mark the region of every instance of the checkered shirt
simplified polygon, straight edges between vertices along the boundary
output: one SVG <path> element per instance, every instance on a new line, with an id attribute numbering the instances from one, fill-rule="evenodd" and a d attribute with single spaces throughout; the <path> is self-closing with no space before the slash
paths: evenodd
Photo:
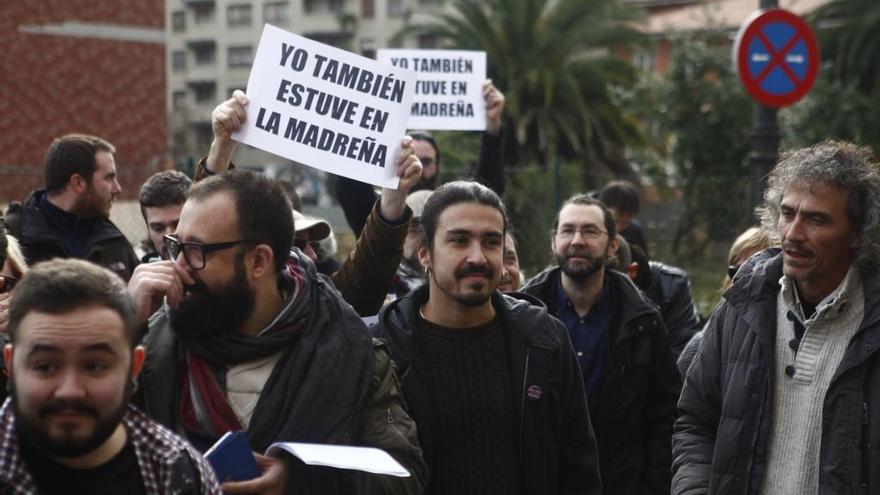
<path id="1" fill-rule="evenodd" d="M 191 480 L 182 479 L 180 472 L 185 471 L 200 476 L 201 494 L 220 494 L 218 483 L 212 469 L 198 452 L 185 441 L 164 427 L 149 419 L 130 404 L 122 420 L 134 448 L 147 495 L 180 494 L 186 492 L 185 487 L 194 485 Z M 39 490 L 20 453 L 15 423 L 16 419 L 11 407 L 11 399 L 7 399 L 0 410 L 0 492 L 12 494 L 36 494 Z M 180 462 L 187 463 L 193 466 L 194 470 L 174 470 L 175 465 Z M 188 463 L 186 456 L 193 461 Z"/>

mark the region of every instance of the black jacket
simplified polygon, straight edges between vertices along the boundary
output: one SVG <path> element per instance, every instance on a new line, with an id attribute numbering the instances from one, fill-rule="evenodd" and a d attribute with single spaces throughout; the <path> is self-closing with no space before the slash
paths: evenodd
<path id="1" fill-rule="evenodd" d="M 669 346 L 665 329 L 655 307 L 632 283 L 626 276 L 611 270 L 605 270 L 606 282 L 610 284 L 612 312 L 607 334 L 608 350 L 605 372 L 596 389 L 595 409 L 591 410 L 594 429 L 599 447 L 600 470 L 606 493 L 615 495 L 636 494 L 668 494 L 670 485 L 671 437 L 680 385 L 680 380 Z M 527 282 L 521 290 L 538 298 L 546 304 L 551 315 L 559 316 L 556 289 L 561 272 L 558 267 L 546 270 Z"/>
<path id="2" fill-rule="evenodd" d="M 291 254 L 302 268 L 303 285 L 296 300 L 288 301 L 272 324 L 273 329 L 292 326 L 297 335 L 287 346 L 277 349 L 281 355 L 262 389 L 247 430 L 248 439 L 253 450 L 264 451 L 272 442 L 285 441 L 372 446 L 385 450 L 413 474 L 406 478 L 327 468 L 307 467 L 288 458 L 286 493 L 349 494 L 353 493 L 406 495 L 421 493 L 428 474 L 418 443 L 415 423 L 407 412 L 395 378 L 387 348 L 371 337 L 364 324 L 324 275 L 317 274 L 312 263 L 296 250 Z M 140 378 L 139 394 L 136 398 L 150 417 L 176 432 L 186 434 L 180 418 L 180 405 L 184 375 L 187 371 L 186 350 L 172 327 L 168 313 L 163 309 L 152 315 L 144 342 L 147 356 Z M 289 284 L 291 278 L 281 275 L 283 283 Z"/>
<path id="3" fill-rule="evenodd" d="M 668 332 L 673 355 L 677 359 L 690 339 L 700 330 L 700 318 L 693 303 L 688 275 L 684 270 L 655 261 L 649 261 L 654 281 L 645 293 L 658 307 L 665 326 Z"/>
<path id="4" fill-rule="evenodd" d="M 13 221 L 12 225 L 19 225 L 19 230 L 11 233 L 20 240 L 23 252 L 28 263 L 32 264 L 54 258 L 67 258 L 72 256 L 63 245 L 63 234 L 54 227 L 51 221 L 39 205 L 40 198 L 46 195 L 45 191 L 36 191 L 26 200 L 17 223 Z M 89 236 L 83 241 L 88 250 L 85 259 L 107 268 L 121 276 L 125 281 L 129 280 L 134 269 L 139 263 L 136 255 L 130 243 L 114 224 L 108 219 L 93 220 L 94 224 L 84 235 Z"/>
<path id="5" fill-rule="evenodd" d="M 712 316 L 703 334 L 699 351 L 688 372 L 679 406 L 680 416 L 675 425 L 673 494 L 734 494 L 759 493 L 763 482 L 772 409 L 773 372 L 775 368 L 776 306 L 782 267 L 782 257 L 777 247 L 752 257 L 739 271 L 733 284 Z M 880 277 L 875 273 L 862 273 L 864 315 L 860 328 L 852 339 L 834 375 L 824 399 L 818 494 L 877 493 L 880 488 L 880 360 L 876 351 L 880 348 Z"/>
<path id="6" fill-rule="evenodd" d="M 597 494 L 601 492 L 597 460 L 596 442 L 591 426 L 579 370 L 564 325 L 548 315 L 543 307 L 495 292 L 492 297 L 492 303 L 500 318 L 507 336 L 512 374 L 510 384 L 519 404 L 514 417 L 519 426 L 518 447 L 522 487 L 525 494 Z M 424 365 L 413 344 L 413 332 L 417 324 L 417 312 L 428 296 L 428 286 L 423 286 L 386 306 L 379 315 L 378 324 L 372 328 L 376 337 L 386 340 L 398 369 L 403 392 L 418 427 L 419 441 L 428 466 L 432 466 L 434 454 L 435 409 L 427 392 Z M 526 400 L 527 389 L 539 385 L 544 392 L 538 400 Z"/>

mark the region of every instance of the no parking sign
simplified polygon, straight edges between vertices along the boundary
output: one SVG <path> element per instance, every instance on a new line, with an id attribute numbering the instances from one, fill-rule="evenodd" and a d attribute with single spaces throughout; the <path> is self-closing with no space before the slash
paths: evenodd
<path id="1" fill-rule="evenodd" d="M 734 47 L 734 58 L 740 80 L 754 99 L 767 107 L 780 108 L 793 104 L 809 92 L 815 82 L 820 61 L 818 45 L 811 28 L 798 16 L 781 8 L 764 11 L 758 11 L 743 24 L 738 33 Z"/>

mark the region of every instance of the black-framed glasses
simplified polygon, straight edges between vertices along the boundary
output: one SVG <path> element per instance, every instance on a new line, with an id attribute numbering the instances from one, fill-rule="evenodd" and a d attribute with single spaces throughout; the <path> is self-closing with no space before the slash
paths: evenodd
<path id="1" fill-rule="evenodd" d="M 183 242 L 172 235 L 164 235 L 165 247 L 171 260 L 177 260 L 182 251 L 187 264 L 194 270 L 200 270 L 204 268 L 206 263 L 206 255 L 216 251 L 223 250 L 241 244 L 257 244 L 253 241 L 243 240 L 205 244 L 197 242 Z"/>
<path id="2" fill-rule="evenodd" d="M 18 278 L 12 276 L 0 275 L 0 283 L 2 283 L 2 286 L 0 286 L 0 293 L 5 293 L 11 291 L 14 287 L 18 281 Z"/>

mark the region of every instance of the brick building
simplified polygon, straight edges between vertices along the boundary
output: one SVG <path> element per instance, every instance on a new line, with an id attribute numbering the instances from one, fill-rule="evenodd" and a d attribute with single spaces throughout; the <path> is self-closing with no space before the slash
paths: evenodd
<path id="1" fill-rule="evenodd" d="M 31 190 L 43 187 L 42 168 L 44 153 L 54 137 L 71 132 L 81 132 L 99 135 L 117 147 L 116 161 L 124 198 L 134 198 L 143 179 L 167 165 L 167 135 L 165 89 L 164 0 L 117 0 L 96 2 L 89 0 L 17 0 L 4 3 L 0 24 L 0 99 L 4 115 L 0 120 L 0 203 L 24 199 Z"/>

